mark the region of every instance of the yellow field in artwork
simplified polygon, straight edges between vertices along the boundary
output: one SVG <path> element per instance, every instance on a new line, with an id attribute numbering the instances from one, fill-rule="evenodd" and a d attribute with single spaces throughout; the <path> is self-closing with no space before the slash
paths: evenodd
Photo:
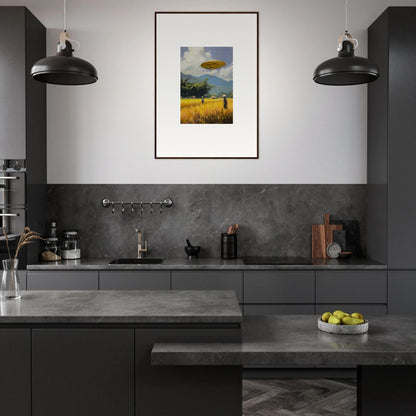
<path id="1" fill-rule="evenodd" d="M 223 108 L 223 98 L 207 98 L 203 104 L 200 99 L 190 99 L 186 98 L 181 100 L 181 124 L 233 124 L 233 98 L 227 98 L 228 104 L 228 109 Z"/>

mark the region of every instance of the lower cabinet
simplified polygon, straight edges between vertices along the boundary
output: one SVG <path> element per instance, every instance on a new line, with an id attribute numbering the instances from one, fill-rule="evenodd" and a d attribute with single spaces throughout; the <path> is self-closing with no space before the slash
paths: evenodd
<path id="1" fill-rule="evenodd" d="M 305 315 L 314 314 L 315 292 L 315 271 L 280 271 L 244 271 L 244 315 L 292 314 L 300 314 Z"/>
<path id="2" fill-rule="evenodd" d="M 101 290 L 170 290 L 170 271 L 102 271 L 99 276 L 99 286 Z"/>
<path id="3" fill-rule="evenodd" d="M 323 303 L 344 303 L 349 304 L 353 303 L 360 304 L 387 304 L 387 272 L 383 270 L 345 271 L 322 271 L 320 270 L 316 272 L 316 301 L 318 304 Z"/>
<path id="4" fill-rule="evenodd" d="M 0 329 L 0 415 L 27 416 L 31 416 L 31 342 L 30 329 Z"/>
<path id="5" fill-rule="evenodd" d="M 98 271 L 27 271 L 27 290 L 98 290 L 99 286 L 98 279 Z"/>
<path id="6" fill-rule="evenodd" d="M 332 312 L 336 310 L 341 310 L 347 313 L 351 313 L 358 312 L 364 315 L 385 315 L 387 312 L 387 306 L 384 304 L 352 304 L 335 303 L 331 304 L 317 304 L 315 308 L 316 314 L 320 315 L 326 312 Z"/>
<path id="7" fill-rule="evenodd" d="M 135 330 L 136 370 L 136 416 L 242 416 L 242 388 L 238 381 L 241 376 L 241 367 L 234 366 L 152 366 L 150 356 L 153 345 L 157 342 L 225 342 L 241 342 L 241 330 L 237 328 L 192 328 L 186 329 L 178 328 L 150 329 L 144 328 Z"/>
<path id="8" fill-rule="evenodd" d="M 303 304 L 305 305 L 297 304 L 244 304 L 244 316 L 255 315 L 313 315 L 314 313 L 314 304 Z"/>
<path id="9" fill-rule="evenodd" d="M 416 296 L 416 270 L 412 271 L 406 270 L 390 270 L 388 273 L 388 314 L 416 314 L 415 300 Z"/>
<path id="10" fill-rule="evenodd" d="M 323 271 L 319 270 L 316 274 L 316 306 L 315 310 L 317 314 L 321 314 L 325 312 L 340 309 L 348 313 L 359 312 L 365 315 L 382 315 L 387 313 L 387 272 L 384 270 L 351 270 Z"/>
<path id="11" fill-rule="evenodd" d="M 134 370 L 135 366 L 134 351 L 134 329 L 118 329 L 83 328 L 79 329 L 32 329 L 32 416 L 89 416 L 93 415 L 106 416 L 134 416 Z M 11 383 L 15 389 L 21 383 Z M 12 408 L 7 414 L 16 415 Z M 2 371 L 2 379 L 9 383 Z M 29 364 L 26 371 L 30 371 Z"/>
<path id="12" fill-rule="evenodd" d="M 239 271 L 192 271 L 172 271 L 172 290 L 235 290 L 239 303 L 243 303 L 243 273 Z"/>
<path id="13" fill-rule="evenodd" d="M 24 270 L 19 270 L 18 269 L 17 274 L 19 280 L 20 288 L 21 290 L 25 290 L 27 289 L 26 278 L 26 271 Z"/>

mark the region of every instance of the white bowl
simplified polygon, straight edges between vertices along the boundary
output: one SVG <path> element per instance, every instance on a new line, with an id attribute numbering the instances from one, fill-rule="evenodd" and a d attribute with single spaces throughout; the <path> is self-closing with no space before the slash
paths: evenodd
<path id="1" fill-rule="evenodd" d="M 325 322 L 320 318 L 318 318 L 318 329 L 325 332 L 334 334 L 343 335 L 359 335 L 367 333 L 369 328 L 369 324 L 368 320 L 365 320 L 364 323 L 355 325 L 338 325 L 332 324 Z"/>

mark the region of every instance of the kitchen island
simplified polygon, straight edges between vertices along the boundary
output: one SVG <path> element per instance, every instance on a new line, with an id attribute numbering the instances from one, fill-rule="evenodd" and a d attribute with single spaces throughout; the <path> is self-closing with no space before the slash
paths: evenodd
<path id="1" fill-rule="evenodd" d="M 151 349 L 156 342 L 202 342 L 239 343 L 241 339 L 241 313 L 235 294 L 231 291 L 143 291 L 23 291 L 21 301 L 0 301 L 0 362 L 2 373 L 0 380 L 0 414 L 12 414 L 16 416 L 69 416 L 112 415 L 125 416 L 200 415 L 241 416 L 242 370 L 240 366 L 221 366 L 217 367 L 195 366 L 185 368 L 175 366 L 151 367 Z"/>
<path id="2" fill-rule="evenodd" d="M 416 374 L 416 320 L 411 316 L 382 316 L 369 318 L 370 325 L 368 334 L 360 335 L 338 335 L 322 332 L 317 329 L 317 316 L 286 315 L 288 316 L 259 316 L 245 317 L 242 325 L 243 331 L 243 342 L 226 344 L 220 343 L 191 343 L 187 344 L 157 343 L 152 350 L 152 364 L 159 366 L 191 366 L 203 364 L 207 366 L 227 366 L 231 365 L 265 369 L 282 368 L 356 368 L 358 381 L 357 398 L 358 415 L 369 416 L 416 415 L 416 400 L 414 396 L 414 381 Z"/>

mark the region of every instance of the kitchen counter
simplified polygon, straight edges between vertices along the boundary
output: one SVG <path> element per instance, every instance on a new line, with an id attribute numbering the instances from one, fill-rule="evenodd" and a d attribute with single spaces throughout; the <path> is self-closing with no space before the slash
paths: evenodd
<path id="1" fill-rule="evenodd" d="M 242 325 L 243 333 L 242 343 L 230 344 L 205 343 L 195 344 L 177 344 L 159 343 L 154 346 L 152 353 L 152 364 L 157 365 L 242 365 L 246 367 L 353 367 L 361 365 L 416 365 L 416 319 L 408 316 L 384 316 L 369 318 L 369 333 L 362 335 L 338 335 L 325 333 L 317 329 L 317 316 L 276 315 L 272 316 L 251 316 L 245 317 Z"/>
<path id="2" fill-rule="evenodd" d="M 388 267 L 381 263 L 365 258 L 354 258 L 345 260 L 331 259 L 314 259 L 309 264 L 309 260 L 302 259 L 297 263 L 292 261 L 290 264 L 254 265 L 248 265 L 244 263 L 242 259 L 230 260 L 223 260 L 219 258 L 207 258 L 193 259 L 189 260 L 185 258 L 177 259 L 166 259 L 160 264 L 142 264 L 138 265 L 134 264 L 108 264 L 113 258 L 103 258 L 99 259 L 66 260 L 58 262 L 42 262 L 26 266 L 28 270 L 130 270 L 351 270 L 384 270 Z"/>
<path id="3" fill-rule="evenodd" d="M 235 293 L 231 291 L 139 291 L 130 290 L 126 291 L 22 291 L 22 299 L 15 301 L 0 301 L 0 324 L 22 323 L 27 324 L 43 324 L 48 323 L 71 324 L 77 323 L 90 324 L 122 323 L 127 324 L 158 323 L 238 323 L 242 320 L 242 316 Z"/>

